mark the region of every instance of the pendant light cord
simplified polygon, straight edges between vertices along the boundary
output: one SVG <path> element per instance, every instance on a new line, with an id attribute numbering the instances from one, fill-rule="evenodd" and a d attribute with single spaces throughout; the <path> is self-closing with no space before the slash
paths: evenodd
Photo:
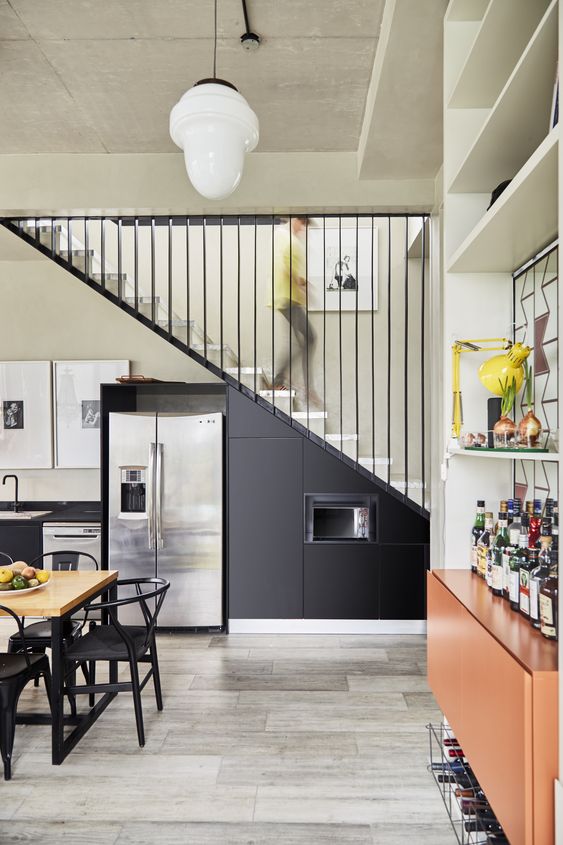
<path id="1" fill-rule="evenodd" d="M 214 42 L 213 65 L 213 78 L 216 79 L 217 77 L 216 70 L 217 48 L 217 0 L 214 0 Z"/>

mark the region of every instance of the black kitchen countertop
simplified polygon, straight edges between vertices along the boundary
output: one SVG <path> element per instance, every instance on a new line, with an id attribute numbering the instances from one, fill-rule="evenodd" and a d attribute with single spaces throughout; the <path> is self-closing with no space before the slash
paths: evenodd
<path id="1" fill-rule="evenodd" d="M 16 524 L 20 525 L 41 524 L 51 522 L 101 522 L 101 502 L 35 502 L 25 501 L 20 503 L 20 511 L 49 511 L 43 516 L 27 519 L 17 519 L 1 518 L 0 523 L 0 529 L 3 524 L 12 526 Z M 0 511 L 11 511 L 11 503 L 3 501 L 0 505 Z"/>

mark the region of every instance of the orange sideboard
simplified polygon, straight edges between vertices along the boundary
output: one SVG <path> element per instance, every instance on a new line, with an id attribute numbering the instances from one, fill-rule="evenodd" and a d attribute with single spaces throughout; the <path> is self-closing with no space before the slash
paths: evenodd
<path id="1" fill-rule="evenodd" d="M 512 845 L 554 845 L 554 783 L 558 773 L 558 696 L 557 645 L 546 640 L 533 630 L 525 619 L 511 610 L 507 601 L 493 596 L 482 579 L 467 570 L 434 570 L 428 574 L 428 674 L 430 686 L 440 707 L 456 734 L 473 769 Z"/>

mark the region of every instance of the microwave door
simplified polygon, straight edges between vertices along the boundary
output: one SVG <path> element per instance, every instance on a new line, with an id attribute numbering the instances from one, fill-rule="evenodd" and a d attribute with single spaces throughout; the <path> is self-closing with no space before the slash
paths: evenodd
<path id="1" fill-rule="evenodd" d="M 222 413 L 194 416 L 158 415 L 158 435 L 155 498 L 157 547 L 157 573 L 171 582 L 159 619 L 159 627 L 214 627 L 223 625 L 223 450 Z"/>
<path id="2" fill-rule="evenodd" d="M 154 495 L 154 481 L 156 470 L 156 414 L 149 415 L 130 413 L 109 413 L 108 475 L 109 479 L 108 535 L 109 543 L 109 568 L 118 570 L 120 579 L 138 577 L 155 577 L 156 566 Z M 119 615 L 120 620 L 130 622 L 126 606 Z"/>

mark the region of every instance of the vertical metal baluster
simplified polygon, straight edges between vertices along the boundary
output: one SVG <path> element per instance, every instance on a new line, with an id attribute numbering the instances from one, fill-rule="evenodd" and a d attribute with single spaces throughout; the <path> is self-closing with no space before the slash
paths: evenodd
<path id="1" fill-rule="evenodd" d="M 187 344 L 188 348 L 191 347 L 191 325 L 190 302 L 190 247 L 189 243 L 190 237 L 190 221 L 187 215 L 185 219 L 186 239 L 186 312 L 187 334 Z"/>
<path id="2" fill-rule="evenodd" d="M 392 259 L 391 254 L 392 235 L 391 226 L 391 217 L 388 217 L 388 262 L 387 307 L 387 484 L 390 485 L 391 449 L 391 432 L 390 427 L 391 405 L 391 357 L 392 353 L 391 334 L 391 326 L 392 286 L 391 288 L 392 274 L 391 263 Z"/>
<path id="3" fill-rule="evenodd" d="M 55 248 L 56 226 L 56 218 L 51 218 L 50 222 L 51 226 L 50 237 L 50 241 L 51 255 L 54 256 L 55 254 Z"/>
<path id="4" fill-rule="evenodd" d="M 120 216 L 118 219 L 118 257 L 117 265 L 118 281 L 118 299 L 120 304 L 122 301 L 122 219 Z"/>
<path id="5" fill-rule="evenodd" d="M 67 259 L 72 268 L 73 265 L 72 239 L 72 229 L 71 218 L 67 216 L 67 240 L 68 246 L 67 255 Z"/>
<path id="6" fill-rule="evenodd" d="M 375 343 L 374 320 L 374 308 L 375 304 L 374 299 L 374 220 L 372 216 L 371 221 L 371 242 L 370 265 L 371 287 L 371 407 L 372 445 L 372 471 L 375 475 L 375 378 Z"/>
<path id="7" fill-rule="evenodd" d="M 106 218 L 102 216 L 101 221 L 101 286 L 105 291 L 105 275 L 106 277 L 105 268 L 105 230 Z"/>
<path id="8" fill-rule="evenodd" d="M 222 372 L 224 369 L 224 318 L 223 314 L 224 306 L 223 269 L 223 225 L 224 223 L 222 215 L 220 221 L 220 365 Z"/>
<path id="9" fill-rule="evenodd" d="M 156 269 L 155 246 L 155 218 L 151 216 L 151 319 L 154 329 L 155 319 L 155 293 L 156 287 L 155 283 Z"/>
<path id="10" fill-rule="evenodd" d="M 343 386 L 342 349 L 342 301 L 341 299 L 342 293 L 342 219 L 339 215 L 338 228 L 338 242 L 339 268 L 340 282 L 338 282 L 338 294 L 339 300 L 338 304 L 339 322 L 339 409 L 340 457 L 342 457 L 342 449 L 343 443 L 342 438 L 343 430 L 343 410 L 342 406 Z"/>
<path id="11" fill-rule="evenodd" d="M 289 219 L 289 318 L 289 394 L 288 411 L 291 418 L 291 422 L 293 422 L 292 403 L 292 379 L 293 375 L 292 358 L 292 352 L 293 348 L 292 344 L 293 314 L 293 302 L 292 298 L 293 288 L 293 256 L 292 249 L 293 245 L 292 218 L 290 214 Z"/>
<path id="12" fill-rule="evenodd" d="M 253 391 L 256 396 L 257 384 L 257 216 L 254 214 L 254 277 L 253 281 L 254 287 L 254 312 L 253 335 L 253 367 L 254 371 L 253 378 Z"/>
<path id="13" fill-rule="evenodd" d="M 356 280 L 355 303 L 355 407 L 356 415 L 355 426 L 356 432 L 356 464 L 358 463 L 359 449 L 359 440 L 360 436 L 359 427 L 359 378 L 358 374 L 359 352 L 359 345 L 358 330 L 359 326 L 358 317 L 358 300 L 359 278 L 359 249 L 358 216 L 356 216 L 355 249 L 356 247 Z"/>
<path id="14" fill-rule="evenodd" d="M 274 246 L 275 240 L 275 235 L 274 231 L 275 223 L 275 218 L 272 214 L 271 233 L 271 295 L 272 309 L 271 323 L 272 335 L 271 339 L 272 355 L 271 364 L 272 362 L 271 400 L 275 411 L 275 394 L 274 390 L 276 373 L 275 369 L 276 365 L 275 360 L 275 276 L 274 272 L 275 258 Z"/>
<path id="15" fill-rule="evenodd" d="M 240 245 L 240 216 L 238 216 L 237 221 L 237 356 L 238 378 L 239 386 L 241 382 L 241 320 L 240 309 L 241 287 L 241 258 L 240 254 L 241 250 Z"/>
<path id="16" fill-rule="evenodd" d="M 422 237 L 421 285 L 421 350 L 420 354 L 421 364 L 421 451 L 422 473 L 422 508 L 425 508 L 425 417 L 425 306 L 426 298 L 425 287 L 426 281 L 425 272 L 426 250 L 426 227 L 428 218 L 423 216 Z"/>
<path id="17" fill-rule="evenodd" d="M 173 283 L 172 252 L 173 248 L 172 243 L 172 217 L 168 217 L 168 222 L 168 331 L 170 337 L 173 333 L 172 319 Z"/>
<path id="18" fill-rule="evenodd" d="M 140 219 L 136 216 L 134 220 L 134 304 L 135 312 L 138 312 L 138 295 L 139 293 L 138 278 L 139 267 L 138 254 L 139 220 Z"/>
<path id="19" fill-rule="evenodd" d="M 326 429 L 327 425 L 326 396 L 326 216 L 323 214 L 323 246 L 322 250 L 323 270 L 323 415 L 323 446 L 326 446 Z"/>
<path id="20" fill-rule="evenodd" d="M 40 242 L 40 238 L 38 226 L 38 219 L 36 216 L 34 219 L 34 238 L 36 242 Z"/>
<path id="21" fill-rule="evenodd" d="M 405 216 L 405 242 L 404 259 L 405 263 L 404 296 L 404 427 L 404 468 L 405 482 L 404 497 L 406 498 L 408 494 L 408 388 L 408 331 L 409 309 L 408 297 L 409 287 L 408 252 L 408 246 L 409 218 Z"/>
<path id="22" fill-rule="evenodd" d="M 204 343 L 204 356 L 207 362 L 207 288 L 206 265 L 207 254 L 206 253 L 206 217 L 202 216 L 202 236 L 203 240 L 202 244 L 203 280 L 203 321 Z"/>
<path id="23" fill-rule="evenodd" d="M 88 218 L 84 217 L 84 236 L 85 258 L 85 276 L 89 278 L 91 274 L 90 271 L 89 243 L 89 233 L 87 219 Z"/>
<path id="24" fill-rule="evenodd" d="M 307 224 L 305 230 L 305 277 L 306 281 L 305 294 L 306 329 L 305 345 L 306 344 L 305 352 L 306 356 L 305 379 L 306 403 L 306 418 L 308 433 L 310 430 L 310 423 L 309 410 L 310 406 L 309 397 L 309 317 L 308 304 L 309 300 L 308 295 L 308 232 L 309 218 L 307 218 Z"/>

